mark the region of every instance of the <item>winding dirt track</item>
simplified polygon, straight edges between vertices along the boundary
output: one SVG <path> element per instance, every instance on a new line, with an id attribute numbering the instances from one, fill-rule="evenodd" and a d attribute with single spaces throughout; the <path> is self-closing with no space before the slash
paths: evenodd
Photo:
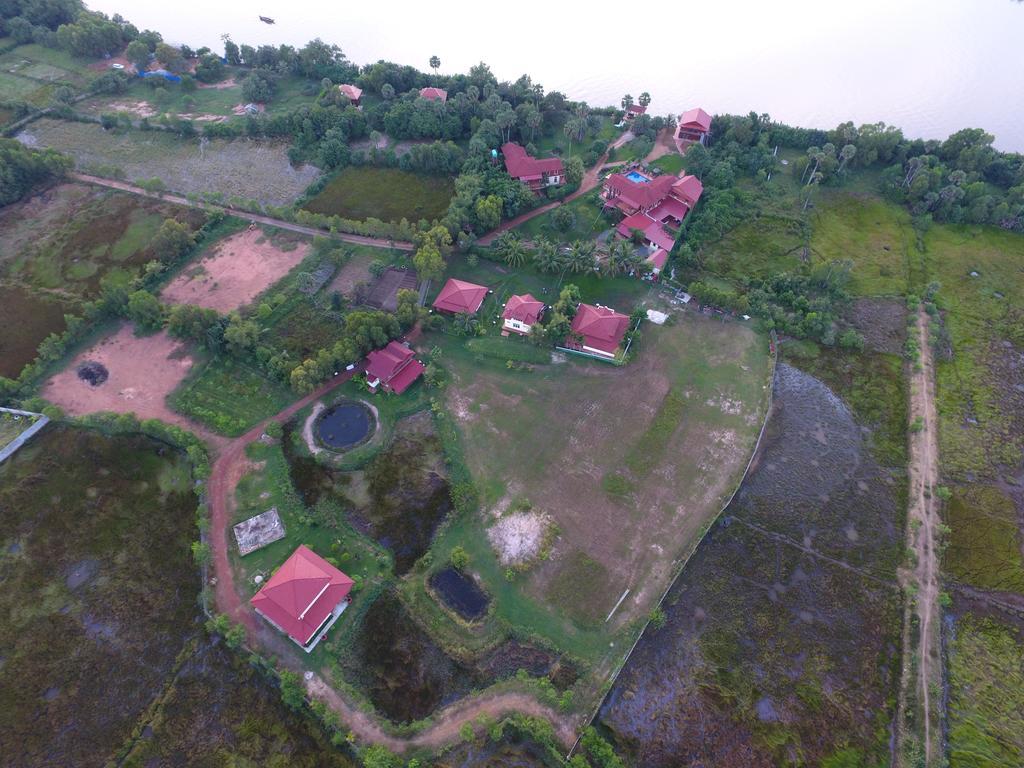
<path id="1" fill-rule="evenodd" d="M 916 567 L 903 575 L 903 582 L 916 585 L 916 600 L 912 605 L 908 602 L 904 624 L 904 655 L 914 654 L 911 646 L 910 615 L 916 615 L 919 628 L 919 639 L 916 651 L 917 665 L 916 679 L 910 680 L 909 663 L 905 658 L 899 711 L 905 712 L 906 694 L 912 684 L 916 690 L 922 710 L 922 736 L 926 765 L 933 765 L 941 755 L 941 729 L 933 727 L 938 714 L 933 696 L 934 690 L 941 690 L 943 675 L 940 647 L 940 621 L 939 598 L 941 588 L 938 545 L 940 533 L 940 504 L 935 492 L 939 484 L 938 422 L 935 400 L 933 354 L 929 340 L 929 317 L 923 308 L 918 310 L 916 330 L 920 351 L 920 369 L 913 372 L 910 391 L 910 421 L 921 420 L 922 430 L 910 436 L 910 481 L 908 511 L 907 542 L 916 554 Z"/>
<path id="2" fill-rule="evenodd" d="M 328 685 L 316 674 L 306 682 L 308 695 L 324 702 L 339 715 L 345 728 L 352 732 L 360 743 L 382 744 L 396 753 L 418 748 L 436 749 L 461 739 L 460 730 L 467 723 L 472 725 L 481 716 L 494 719 L 516 712 L 544 718 L 553 724 L 559 741 L 568 749 L 576 740 L 576 725 L 571 719 L 525 694 L 512 691 L 500 692 L 463 699 L 438 712 L 432 726 L 408 738 L 389 734 L 378 718 L 360 709 Z M 257 646 L 262 635 L 271 644 L 280 638 L 266 636 L 253 611 L 237 591 L 229 557 L 228 531 L 234 510 L 234 491 L 241 478 L 251 467 L 245 453 L 245 447 L 260 437 L 270 422 L 282 423 L 306 406 L 319 399 L 361 371 L 361 365 L 356 370 L 342 374 L 253 428 L 243 436 L 223 445 L 214 462 L 206 485 L 211 518 L 210 535 L 213 571 L 216 577 L 215 594 L 217 609 L 247 628 L 250 643 Z"/>

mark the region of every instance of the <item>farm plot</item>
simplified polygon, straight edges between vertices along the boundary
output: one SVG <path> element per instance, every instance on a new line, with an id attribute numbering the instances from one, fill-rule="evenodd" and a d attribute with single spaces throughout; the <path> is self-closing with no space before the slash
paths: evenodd
<path id="1" fill-rule="evenodd" d="M 286 144 L 242 139 L 232 141 L 213 139 L 201 148 L 199 139 L 186 140 L 164 132 L 129 131 L 122 134 L 108 133 L 96 124 L 43 119 L 33 123 L 16 137 L 25 144 L 54 148 L 73 156 L 80 170 L 119 168 L 128 180 L 137 181 L 159 178 L 173 191 L 188 194 L 218 193 L 226 199 L 239 198 L 277 206 L 290 204 L 318 175 L 320 171 L 309 165 L 294 169 L 288 160 Z"/>
<path id="2" fill-rule="evenodd" d="M 196 305 L 227 313 L 247 304 L 297 266 L 310 251 L 309 243 L 287 233 L 268 234 L 258 228 L 251 228 L 230 236 L 214 246 L 211 253 L 176 277 L 162 292 L 162 298 L 169 303 Z"/>
<path id="3" fill-rule="evenodd" d="M 484 517 L 452 527 L 436 548 L 445 552 L 456 542 L 466 547 L 495 602 L 497 613 L 513 624 L 584 655 L 607 647 L 607 635 L 648 612 L 674 571 L 673 565 L 722 506 L 740 478 L 761 426 L 767 401 L 769 361 L 766 340 L 746 327 L 683 314 L 676 325 L 644 328 L 643 349 L 626 368 L 570 361 L 525 371 L 509 369 L 505 362 L 442 343 L 444 364 L 452 376 L 446 397 L 462 439 L 466 460 L 483 497 Z M 547 559 L 510 585 L 485 531 L 503 515 L 523 508 L 552 521 L 560 533 Z M 630 592 L 605 624 L 624 591 Z"/>
<path id="4" fill-rule="evenodd" d="M 444 215 L 455 189 L 452 178 L 429 176 L 395 169 L 364 166 L 345 168 L 303 207 L 308 210 L 317 213 L 358 220 L 373 218 L 396 222 L 404 218 L 412 222 L 423 220 L 431 221 Z"/>
<path id="5" fill-rule="evenodd" d="M 135 414 L 141 419 L 154 418 L 192 430 L 196 430 L 196 424 L 171 410 L 166 401 L 169 394 L 178 387 L 191 369 L 193 361 L 182 344 L 162 332 L 146 337 L 135 337 L 131 325 L 124 324 L 117 331 L 75 357 L 67 368 L 46 381 L 41 393 L 44 398 L 75 416 L 104 411 Z"/>
<path id="6" fill-rule="evenodd" d="M 66 327 L 64 315 L 70 308 L 58 301 L 42 298 L 19 286 L 6 284 L 0 281 L 0 341 L 0 376 L 16 378 L 24 367 L 35 359 L 39 344 L 51 333 L 61 334 Z"/>
<path id="7" fill-rule="evenodd" d="M 0 467 L 0 527 L 2 531 L 4 589 L 0 590 L 0 658 L 0 764 L 27 768 L 56 765 L 103 767 L 130 735 L 138 718 L 159 692 L 188 636 L 195 632 L 196 594 L 200 586 L 188 546 L 196 536 L 194 520 L 197 502 L 184 458 L 161 443 L 139 436 L 108 437 L 97 432 L 50 426 Z"/>

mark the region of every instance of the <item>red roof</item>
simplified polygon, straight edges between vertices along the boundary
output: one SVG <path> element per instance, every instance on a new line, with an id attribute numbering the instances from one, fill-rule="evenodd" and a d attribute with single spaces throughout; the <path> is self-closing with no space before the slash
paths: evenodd
<path id="1" fill-rule="evenodd" d="M 672 194 L 687 204 L 692 208 L 702 195 L 703 187 L 702 182 L 696 177 L 692 175 L 686 175 L 681 178 L 672 185 Z"/>
<path id="2" fill-rule="evenodd" d="M 353 580 L 304 545 L 300 545 L 250 601 L 252 606 L 301 645 L 306 645 L 338 604 L 348 595 L 353 585 Z"/>
<path id="3" fill-rule="evenodd" d="M 643 212 L 638 212 L 625 218 L 617 225 L 616 230 L 620 235 L 626 238 L 632 237 L 633 230 L 640 230 L 645 232 L 652 223 L 654 223 L 652 219 Z"/>
<path id="4" fill-rule="evenodd" d="M 641 105 L 635 104 L 631 104 L 626 110 L 627 113 L 631 113 L 637 115 L 646 113 L 646 107 Z"/>
<path id="5" fill-rule="evenodd" d="M 701 108 L 695 108 L 683 113 L 679 119 L 679 126 L 697 129 L 706 132 L 710 130 L 712 119 L 710 115 Z"/>
<path id="6" fill-rule="evenodd" d="M 664 248 L 659 248 L 646 259 L 647 263 L 651 264 L 654 271 L 659 272 L 662 270 L 667 262 L 668 257 L 668 253 Z"/>
<path id="7" fill-rule="evenodd" d="M 607 307 L 597 306 L 581 303 L 571 325 L 571 332 L 583 336 L 583 345 L 613 355 L 621 344 L 628 326 L 629 318 Z"/>
<path id="8" fill-rule="evenodd" d="M 683 221 L 690 209 L 689 205 L 673 196 L 666 197 L 666 198 L 654 208 L 649 211 L 649 216 L 656 221 L 664 221 L 668 218 L 673 218 L 679 221 Z"/>
<path id="9" fill-rule="evenodd" d="M 434 308 L 452 313 L 473 314 L 477 312 L 482 304 L 488 290 L 486 287 L 452 278 L 450 278 L 443 287 L 433 303 Z"/>
<path id="10" fill-rule="evenodd" d="M 531 157 L 522 146 L 514 142 L 509 142 L 502 145 L 501 150 L 507 171 L 510 176 L 519 179 L 537 178 L 545 174 L 561 176 L 564 172 L 563 162 L 558 158 L 546 158 L 540 159 Z"/>
<path id="11" fill-rule="evenodd" d="M 543 312 L 544 303 L 536 299 L 530 293 L 522 295 L 513 295 L 509 299 L 502 314 L 502 320 L 510 319 L 518 321 L 526 325 L 534 325 Z"/>
<path id="12" fill-rule="evenodd" d="M 387 382 L 388 386 L 395 394 L 400 395 L 424 372 L 425 367 L 419 360 L 411 360 L 396 374 Z"/>
<path id="13" fill-rule="evenodd" d="M 645 237 L 653 244 L 663 249 L 670 250 L 673 248 L 675 241 L 674 237 L 664 230 L 661 224 L 657 222 L 652 222 L 650 226 L 644 230 Z"/>
<path id="14" fill-rule="evenodd" d="M 360 98 L 363 90 L 353 84 L 342 84 L 338 86 L 339 91 L 345 96 L 352 101 L 358 101 Z"/>
<path id="15" fill-rule="evenodd" d="M 446 102 L 447 96 L 446 90 L 435 87 L 427 87 L 420 90 L 420 97 L 428 100 Z"/>
<path id="16" fill-rule="evenodd" d="M 605 182 L 605 190 L 617 193 L 618 198 L 632 207 L 644 210 L 651 208 L 656 205 L 667 196 L 676 180 L 674 176 L 666 175 L 660 176 L 646 182 L 635 182 L 619 172 L 608 177 Z"/>
<path id="17" fill-rule="evenodd" d="M 400 371 L 414 355 L 413 350 L 396 341 L 391 341 L 386 347 L 370 352 L 367 357 L 366 374 L 371 378 L 375 378 L 387 382 Z"/>

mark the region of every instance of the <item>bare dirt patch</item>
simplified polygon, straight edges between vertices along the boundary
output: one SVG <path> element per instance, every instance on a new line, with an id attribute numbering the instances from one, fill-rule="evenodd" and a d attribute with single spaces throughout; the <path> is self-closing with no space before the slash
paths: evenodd
<path id="1" fill-rule="evenodd" d="M 224 90 L 237 86 L 236 78 L 232 76 L 221 81 L 213 83 L 205 83 L 197 82 L 197 87 L 200 89 Z"/>
<path id="2" fill-rule="evenodd" d="M 373 307 L 393 312 L 397 307 L 397 295 L 399 290 L 415 290 L 417 285 L 417 276 L 416 271 L 393 268 L 389 268 L 379 276 L 370 289 L 364 303 Z"/>
<path id="3" fill-rule="evenodd" d="M 43 388 L 42 396 L 71 414 L 77 416 L 104 411 L 135 414 L 141 419 L 155 418 L 196 432 L 196 425 L 170 409 L 165 399 L 183 380 L 193 365 L 192 358 L 186 354 L 184 346 L 163 332 L 146 337 L 135 337 L 132 326 L 125 324 L 119 330 L 76 357 L 68 367 L 50 379 Z M 79 377 L 79 369 L 87 363 L 100 365 L 110 374 L 104 382 L 95 385 Z"/>
<path id="4" fill-rule="evenodd" d="M 111 112 L 123 112 L 131 114 L 141 118 L 154 117 L 160 113 L 153 105 L 146 101 L 119 101 L 106 104 L 104 111 Z"/>
<path id="5" fill-rule="evenodd" d="M 503 517 L 487 530 L 488 538 L 498 555 L 500 561 L 503 566 L 523 564 L 535 559 L 540 553 L 550 522 L 543 514 L 536 512 L 518 512 Z"/>
<path id="6" fill-rule="evenodd" d="M 181 274 L 165 288 L 162 294 L 165 301 L 181 304 L 193 304 L 226 313 L 245 305 L 297 266 L 308 253 L 311 246 L 305 242 L 293 243 L 290 251 L 283 248 L 281 242 L 268 237 L 256 227 L 230 236 L 217 245 L 212 254 Z"/>
<path id="7" fill-rule="evenodd" d="M 355 295 L 357 287 L 365 285 L 368 289 L 369 285 L 373 278 L 369 268 L 374 259 L 368 255 L 359 254 L 352 257 L 340 270 L 328 287 L 328 291 L 340 293 L 348 298 Z"/>

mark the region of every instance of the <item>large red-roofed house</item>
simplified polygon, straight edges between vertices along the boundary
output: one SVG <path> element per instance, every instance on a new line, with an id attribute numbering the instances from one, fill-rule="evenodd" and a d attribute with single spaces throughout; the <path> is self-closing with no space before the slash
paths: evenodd
<path id="1" fill-rule="evenodd" d="M 304 545 L 300 545 L 249 602 L 254 609 L 269 622 L 286 634 L 307 652 L 311 651 L 346 607 L 354 581 Z"/>
<path id="2" fill-rule="evenodd" d="M 685 144 L 697 142 L 705 144 L 710 131 L 712 119 L 710 114 L 698 107 L 684 112 L 679 119 L 676 131 L 676 139 Z"/>
<path id="3" fill-rule="evenodd" d="M 400 395 L 424 372 L 425 368 L 421 362 L 415 359 L 415 355 L 412 349 L 396 341 L 392 341 L 382 349 L 371 351 L 366 360 L 366 378 L 371 391 L 376 392 L 378 388 Z"/>
<path id="4" fill-rule="evenodd" d="M 571 325 L 570 336 L 565 340 L 567 348 L 608 359 L 614 359 L 628 329 L 629 318 L 608 307 L 581 303 Z"/>
<path id="5" fill-rule="evenodd" d="M 502 145 L 501 150 L 507 171 L 509 175 L 525 184 L 534 192 L 539 192 L 547 186 L 559 186 L 565 184 L 565 176 L 563 162 L 558 158 L 547 158 L 539 159 L 530 156 L 522 146 L 514 142 L 509 142 Z"/>
<path id="6" fill-rule="evenodd" d="M 346 98 L 348 98 L 352 105 L 357 107 L 360 106 L 360 101 L 362 93 L 362 89 L 352 84 L 341 84 L 337 86 L 339 90 Z"/>
<path id="7" fill-rule="evenodd" d="M 419 92 L 420 97 L 430 101 L 438 101 L 442 103 L 445 103 L 447 99 L 447 91 L 443 89 L 435 87 L 425 87 Z"/>
<path id="8" fill-rule="evenodd" d="M 503 326 L 503 335 L 512 332 L 524 335 L 529 334 L 532 327 L 540 318 L 543 313 L 545 307 L 544 303 L 534 298 L 531 294 L 512 295 L 506 304 L 502 314 Z"/>
<path id="9" fill-rule="evenodd" d="M 679 226 L 699 199 L 703 189 L 702 183 L 695 176 L 689 175 L 679 178 L 668 175 L 649 178 L 637 174 L 646 180 L 637 181 L 624 174 L 612 174 L 605 181 L 602 193 L 606 207 L 614 207 L 625 215 L 616 228 L 617 234 L 626 239 L 631 238 L 635 230 L 642 232 L 645 243 L 653 249 L 671 250 L 676 238 L 664 229 L 664 225 Z"/>
<path id="10" fill-rule="evenodd" d="M 432 306 L 440 311 L 455 314 L 475 314 L 482 304 L 488 292 L 486 287 L 453 278 L 450 278 L 445 284 L 434 301 Z"/>

